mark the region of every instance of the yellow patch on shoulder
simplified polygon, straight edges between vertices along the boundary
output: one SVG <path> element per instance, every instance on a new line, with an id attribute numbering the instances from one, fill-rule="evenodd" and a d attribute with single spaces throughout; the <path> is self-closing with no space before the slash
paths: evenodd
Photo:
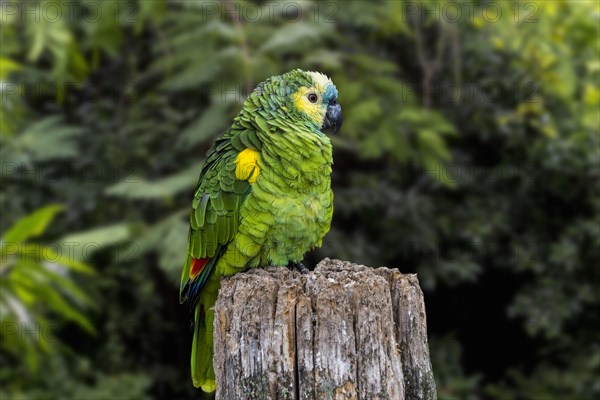
<path id="1" fill-rule="evenodd" d="M 247 180 L 251 185 L 255 182 L 258 177 L 260 173 L 259 158 L 259 151 L 249 148 L 247 148 L 238 154 L 236 161 L 236 166 L 235 173 L 236 179 L 241 180 Z"/>

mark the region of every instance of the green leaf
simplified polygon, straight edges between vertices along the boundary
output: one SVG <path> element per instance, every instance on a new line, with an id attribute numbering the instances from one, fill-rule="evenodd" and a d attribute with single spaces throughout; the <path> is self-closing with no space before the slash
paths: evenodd
<path id="1" fill-rule="evenodd" d="M 32 37 L 32 41 L 29 52 L 26 58 L 30 61 L 36 61 L 40 56 L 45 46 L 46 40 L 45 28 L 47 24 L 43 23 L 39 23 L 37 24 L 30 24 L 30 36 Z"/>
<path id="2" fill-rule="evenodd" d="M 71 234 L 64 237 L 60 241 L 63 251 L 69 254 L 73 254 L 73 258 L 82 260 L 87 258 L 96 251 L 109 246 L 124 242 L 131 237 L 131 231 L 128 223 L 119 223 L 86 231 Z"/>
<path id="3" fill-rule="evenodd" d="M 67 254 L 62 252 L 57 252 L 50 247 L 46 246 L 44 249 L 43 253 L 48 260 L 52 260 L 52 262 L 71 270 L 82 273 L 90 274 L 94 274 L 95 270 L 90 266 L 80 261 L 75 258 L 75 253 L 71 254 Z"/>
<path id="4" fill-rule="evenodd" d="M 187 64 L 184 69 L 172 74 L 173 75 L 162 82 L 161 88 L 168 91 L 189 90 L 190 88 L 199 87 L 203 84 L 213 81 L 220 69 L 217 63 L 208 63 L 203 59 L 191 64 Z M 208 59 L 212 59 L 216 56 L 214 54 L 207 56 Z"/>
<path id="5" fill-rule="evenodd" d="M 23 67 L 20 64 L 13 60 L 9 58 L 0 56 L 0 80 L 4 81 L 8 80 L 10 74 L 14 71 L 18 70 Z"/>
<path id="6" fill-rule="evenodd" d="M 63 210 L 64 206 L 55 204 L 46 206 L 21 219 L 6 232 L 2 239 L 3 246 L 7 243 L 20 243 L 25 241 L 30 238 L 39 236 L 45 231 L 47 226 L 53 219 L 57 213 Z"/>
<path id="7" fill-rule="evenodd" d="M 421 129 L 417 132 L 419 147 L 422 153 L 427 153 L 441 160 L 448 161 L 451 157 L 445 143 L 437 132 L 429 129 Z"/>
<path id="8" fill-rule="evenodd" d="M 293 49 L 297 49 L 299 45 L 308 46 L 316 42 L 325 30 L 324 27 L 314 24 L 286 24 L 272 35 L 271 39 L 266 42 L 259 50 L 259 53 L 267 53 L 273 51 L 281 53 L 282 52 Z"/>
<path id="9" fill-rule="evenodd" d="M 177 145 L 180 147 L 189 146 L 209 140 L 220 131 L 224 129 L 229 121 L 227 110 L 229 103 L 215 101 L 194 121 L 181 133 Z"/>
<path id="10" fill-rule="evenodd" d="M 10 138 L 1 150 L 2 158 L 5 163 L 11 160 L 19 160 L 18 155 L 28 160 L 42 162 L 58 159 L 66 159 L 75 157 L 79 154 L 78 147 L 74 139 L 80 136 L 83 132 L 82 128 L 62 124 L 63 116 L 55 115 L 30 124 L 19 134 Z"/>
<path id="11" fill-rule="evenodd" d="M 446 163 L 441 163 L 437 157 L 431 155 L 431 154 L 426 153 L 421 155 L 422 162 L 426 172 L 433 178 L 437 181 L 443 184 L 447 187 L 452 188 L 456 187 L 456 183 L 452 177 L 446 169 Z"/>
<path id="12" fill-rule="evenodd" d="M 201 162 L 198 163 L 173 175 L 153 181 L 148 181 L 141 178 L 134 179 L 133 177 L 127 182 L 122 182 L 111 186 L 106 189 L 105 194 L 132 199 L 156 199 L 171 198 L 178 193 L 186 190 L 190 190 L 197 181 Z"/>

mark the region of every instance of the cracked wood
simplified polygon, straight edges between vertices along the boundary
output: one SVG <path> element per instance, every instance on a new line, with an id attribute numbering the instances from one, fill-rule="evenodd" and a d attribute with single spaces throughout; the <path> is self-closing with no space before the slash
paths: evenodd
<path id="1" fill-rule="evenodd" d="M 422 293 L 415 275 L 401 274 L 397 269 L 381 268 L 375 269 L 337 260 L 323 259 L 312 273 L 303 275 L 285 268 L 256 269 L 223 279 L 215 309 L 214 341 L 215 349 L 214 363 L 217 381 L 216 399 L 279 399 L 301 400 L 324 399 L 382 399 L 433 400 L 436 395 L 427 342 L 425 310 Z"/>

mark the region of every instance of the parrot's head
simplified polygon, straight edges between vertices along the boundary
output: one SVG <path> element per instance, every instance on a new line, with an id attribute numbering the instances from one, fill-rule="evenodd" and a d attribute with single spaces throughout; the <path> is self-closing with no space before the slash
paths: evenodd
<path id="1" fill-rule="evenodd" d="M 342 112 L 340 104 L 338 102 L 338 90 L 329 78 L 324 73 L 296 70 L 285 75 L 291 75 L 294 89 L 290 95 L 294 111 L 303 118 L 315 123 L 324 133 L 336 133 L 340 128 L 342 124 Z"/>
<path id="2" fill-rule="evenodd" d="M 342 111 L 338 99 L 338 90 L 327 76 L 318 72 L 305 71 L 297 69 L 282 75 L 275 76 L 258 85 L 253 95 L 269 99 L 267 103 L 272 113 L 285 113 L 287 117 L 313 126 L 324 133 L 336 133 L 342 125 Z M 264 108 L 266 102 L 261 102 Z"/>

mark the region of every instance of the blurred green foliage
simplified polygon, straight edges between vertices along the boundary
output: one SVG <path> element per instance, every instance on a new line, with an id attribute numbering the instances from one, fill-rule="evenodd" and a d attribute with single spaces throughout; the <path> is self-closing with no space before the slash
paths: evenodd
<path id="1" fill-rule="evenodd" d="M 440 399 L 590 399 L 600 395 L 600 336 L 598 332 L 600 299 L 599 81 L 600 77 L 599 8 L 595 1 L 540 1 L 443 2 L 431 1 L 264 2 L 228 1 L 85 1 L 2 2 L 2 48 L 0 54 L 2 220 L 0 394 L 5 398 L 199 398 L 188 377 L 189 336 L 186 310 L 177 304 L 177 282 L 186 247 L 187 210 L 204 154 L 214 138 L 227 127 L 248 93 L 263 79 L 299 67 L 328 73 L 339 88 L 345 119 L 341 133 L 334 138 L 335 221 L 322 249 L 308 257 L 313 262 L 326 255 L 375 266 L 388 265 L 419 274 L 429 308 L 431 349 Z M 53 323 L 37 343 L 7 330 L 24 315 L 36 324 Z M 52 263 L 14 250 L 43 233 L 44 247 L 58 253 Z M 496 323 L 484 329 L 478 319 L 459 319 L 471 305 Z M 488 350 L 477 358 L 480 348 L 465 333 L 485 332 Z M 514 322 L 523 347 L 514 348 L 505 335 Z M 514 356 L 500 363 L 491 357 L 501 352 Z M 451 299 L 461 308 L 449 310 L 442 304 Z M 488 294 L 494 290 L 506 295 L 497 298 Z"/>
<path id="2" fill-rule="evenodd" d="M 93 333 L 93 329 L 89 321 L 82 312 L 69 303 L 73 302 L 83 306 L 91 306 L 91 300 L 68 276 L 68 270 L 90 274 L 94 271 L 89 266 L 68 257 L 52 248 L 30 242 L 29 239 L 41 235 L 54 218 L 55 214 L 61 211 L 61 206 L 49 205 L 20 220 L 7 230 L 0 240 L 0 275 L 2 279 L 0 283 L 0 322 L 2 326 L 2 350 L 8 353 L 12 359 L 19 359 L 32 371 L 36 371 L 39 365 L 39 355 L 55 350 L 57 339 L 52 336 L 52 322 L 45 317 L 48 312 L 55 314 L 62 320 L 75 323 L 85 330 Z"/>

